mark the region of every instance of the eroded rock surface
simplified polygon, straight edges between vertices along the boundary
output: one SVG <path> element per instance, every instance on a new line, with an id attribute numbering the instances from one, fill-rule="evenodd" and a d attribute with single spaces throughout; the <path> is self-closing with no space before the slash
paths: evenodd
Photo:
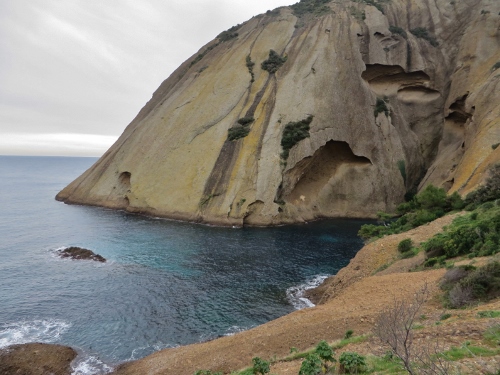
<path id="1" fill-rule="evenodd" d="M 90 250 L 78 247 L 68 247 L 68 248 L 58 251 L 59 256 L 62 258 L 69 258 L 79 260 L 92 260 L 100 262 L 106 262 L 106 259 L 100 255 L 96 254 Z"/>
<path id="2" fill-rule="evenodd" d="M 407 192 L 414 192 L 430 183 L 465 194 L 482 182 L 487 168 L 500 159 L 500 149 L 491 146 L 500 142 L 500 71 L 492 68 L 500 58 L 500 2 L 493 0 L 391 0 L 376 7 L 365 3 L 344 0 L 327 3 L 321 12 L 296 15 L 289 6 L 255 17 L 211 42 L 180 66 L 159 88 L 113 146 L 87 171 L 57 195 L 57 199 L 70 203 L 97 205 L 177 219 L 229 225 L 266 225 L 304 221 L 322 217 L 373 217 L 377 211 L 393 211 Z M 288 125 L 311 117 L 312 121 L 306 134 L 284 153 L 282 138 Z"/>

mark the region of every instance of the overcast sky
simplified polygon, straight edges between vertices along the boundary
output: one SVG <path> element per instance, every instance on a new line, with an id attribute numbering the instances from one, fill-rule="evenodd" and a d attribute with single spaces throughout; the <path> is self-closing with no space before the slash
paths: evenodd
<path id="1" fill-rule="evenodd" d="M 154 91 L 179 65 L 222 31 L 270 9 L 296 2 L 292 0 L 47 0 L 0 0 L 0 154 L 29 155 L 63 155 L 100 156 L 116 139 L 151 96 Z"/>

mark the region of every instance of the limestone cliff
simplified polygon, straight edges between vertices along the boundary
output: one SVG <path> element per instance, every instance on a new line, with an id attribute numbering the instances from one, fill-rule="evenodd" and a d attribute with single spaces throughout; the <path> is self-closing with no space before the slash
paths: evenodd
<path id="1" fill-rule="evenodd" d="M 281 8 L 256 17 L 221 34 L 178 68 L 159 88 L 113 146 L 87 171 L 57 195 L 57 199 L 70 203 L 97 205 L 179 219 L 229 225 L 266 225 L 309 220 L 320 217 L 371 217 L 378 211 L 392 211 L 406 193 L 430 183 L 461 192 L 469 191 L 482 181 L 487 166 L 500 159 L 500 149 L 491 147 L 500 141 L 500 96 L 498 88 L 500 72 L 493 67 L 500 58 L 500 3 L 495 0 L 336 0 L 303 0 L 294 6 Z"/>

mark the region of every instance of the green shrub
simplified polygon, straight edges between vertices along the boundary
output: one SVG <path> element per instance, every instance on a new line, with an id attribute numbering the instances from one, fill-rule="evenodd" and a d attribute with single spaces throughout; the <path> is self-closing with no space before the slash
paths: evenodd
<path id="1" fill-rule="evenodd" d="M 344 339 L 348 339 L 352 337 L 353 333 L 354 333 L 353 330 L 348 330 L 345 332 Z"/>
<path id="2" fill-rule="evenodd" d="M 270 50 L 269 54 L 269 58 L 261 63 L 261 67 L 262 69 L 267 71 L 271 74 L 275 73 L 286 61 L 288 57 L 282 57 L 275 52 L 274 50 Z"/>
<path id="3" fill-rule="evenodd" d="M 431 36 L 426 28 L 422 27 L 417 27 L 419 28 L 411 29 L 410 32 L 418 38 L 419 38 L 423 39 L 429 42 L 433 47 L 437 47 L 439 44 L 436 39 L 435 37 Z"/>
<path id="4" fill-rule="evenodd" d="M 401 253 L 405 253 L 411 250 L 413 246 L 413 244 L 412 240 L 408 238 L 401 241 L 398 245 L 398 251 Z"/>
<path id="5" fill-rule="evenodd" d="M 465 206 L 472 206 L 471 209 L 477 208 L 480 204 L 498 199 L 500 199 L 500 164 L 497 164 L 489 169 L 489 176 L 484 185 L 480 187 L 476 190 L 468 194 L 465 199 Z"/>
<path id="6" fill-rule="evenodd" d="M 332 348 L 327 342 L 323 340 L 324 341 L 320 341 L 315 349 L 316 353 L 323 362 L 325 364 L 325 368 L 327 362 L 333 363 L 337 361 L 334 357 L 334 352 Z"/>
<path id="7" fill-rule="evenodd" d="M 374 116 L 377 117 L 380 113 L 384 113 L 386 116 L 386 118 L 389 114 L 389 110 L 384 99 L 378 98 L 377 98 L 375 107 L 374 112 Z"/>
<path id="8" fill-rule="evenodd" d="M 249 116 L 245 117 L 244 117 L 237 120 L 238 123 L 243 126 L 247 125 L 255 121 L 255 119 L 253 117 Z"/>
<path id="9" fill-rule="evenodd" d="M 270 372 L 270 363 L 258 357 L 254 357 L 252 360 L 253 364 L 253 374 L 259 374 L 264 375 Z"/>
<path id="10" fill-rule="evenodd" d="M 253 83 L 255 80 L 255 75 L 253 71 L 253 68 L 255 64 L 256 63 L 252 62 L 251 57 L 250 55 L 247 55 L 246 60 L 246 65 L 251 76 L 251 82 Z"/>
<path id="11" fill-rule="evenodd" d="M 357 234 L 364 239 L 368 239 L 374 237 L 378 237 L 389 234 L 401 233 L 432 221 L 442 216 L 447 212 L 463 207 L 464 203 L 462 199 L 456 192 L 448 197 L 443 189 L 428 185 L 422 192 L 416 195 L 408 202 L 402 203 L 397 208 L 397 212 L 401 215 L 397 220 L 377 226 L 369 224 L 363 225 Z"/>
<path id="12" fill-rule="evenodd" d="M 299 375 L 317 375 L 322 373 L 322 363 L 320 357 L 315 353 L 309 353 L 305 359 L 302 363 L 300 368 Z"/>
<path id="13" fill-rule="evenodd" d="M 400 27 L 391 25 L 390 27 L 389 25 L 389 30 L 391 33 L 400 35 L 404 38 L 406 39 L 407 38 L 407 34 L 405 30 Z"/>
<path id="14" fill-rule="evenodd" d="M 355 352 L 345 352 L 340 355 L 339 362 L 342 372 L 349 374 L 353 374 L 361 372 L 366 366 L 365 357 L 360 355 Z"/>
<path id="15" fill-rule="evenodd" d="M 425 209 L 444 208 L 447 206 L 446 193 L 444 189 L 436 187 L 432 185 L 428 185 L 417 197 L 417 201 L 420 207 Z"/>
<path id="16" fill-rule="evenodd" d="M 313 116 L 311 115 L 305 119 L 297 122 L 290 122 L 286 124 L 283 133 L 281 141 L 281 145 L 283 149 L 282 157 L 286 160 L 289 154 L 289 150 L 300 141 L 304 139 L 309 137 L 310 124 L 313 120 Z"/>
<path id="17" fill-rule="evenodd" d="M 500 61 L 496 62 L 492 67 L 492 71 L 494 71 L 500 68 Z"/>
<path id="18" fill-rule="evenodd" d="M 246 137 L 249 133 L 250 130 L 248 126 L 240 126 L 238 125 L 228 129 L 228 136 L 227 140 L 229 141 L 233 141 Z"/>

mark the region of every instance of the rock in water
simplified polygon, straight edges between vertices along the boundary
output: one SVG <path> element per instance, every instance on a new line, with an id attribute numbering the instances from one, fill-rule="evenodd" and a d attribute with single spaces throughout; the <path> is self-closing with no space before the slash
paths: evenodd
<path id="1" fill-rule="evenodd" d="M 96 254 L 90 250 L 78 247 L 69 247 L 65 249 L 58 252 L 60 257 L 64 258 L 68 258 L 80 260 L 92 260 L 102 262 L 106 262 L 106 259 L 100 255 Z"/>
<path id="2" fill-rule="evenodd" d="M 179 67 L 159 88 L 113 146 L 87 171 L 59 193 L 56 198 L 68 203 L 96 205 L 159 216 L 226 225 L 266 225 L 304 221 L 322 217 L 374 217 L 377 211 L 393 211 L 407 192 L 415 192 L 430 183 L 463 194 L 475 188 L 485 177 L 487 168 L 500 159 L 500 130 L 500 71 L 495 68 L 500 60 L 500 3 L 495 0 L 451 1 L 447 0 L 329 1 L 302 0 L 297 4 L 268 12 L 222 33 Z"/>
<path id="3" fill-rule="evenodd" d="M 58 375 L 67 375 L 71 374 L 71 361 L 76 357 L 77 353 L 71 348 L 59 345 L 36 343 L 28 343 L 30 344 L 13 345 L 6 348 L 0 349 L 0 374 L 5 375 L 45 375 L 49 374 Z"/>

